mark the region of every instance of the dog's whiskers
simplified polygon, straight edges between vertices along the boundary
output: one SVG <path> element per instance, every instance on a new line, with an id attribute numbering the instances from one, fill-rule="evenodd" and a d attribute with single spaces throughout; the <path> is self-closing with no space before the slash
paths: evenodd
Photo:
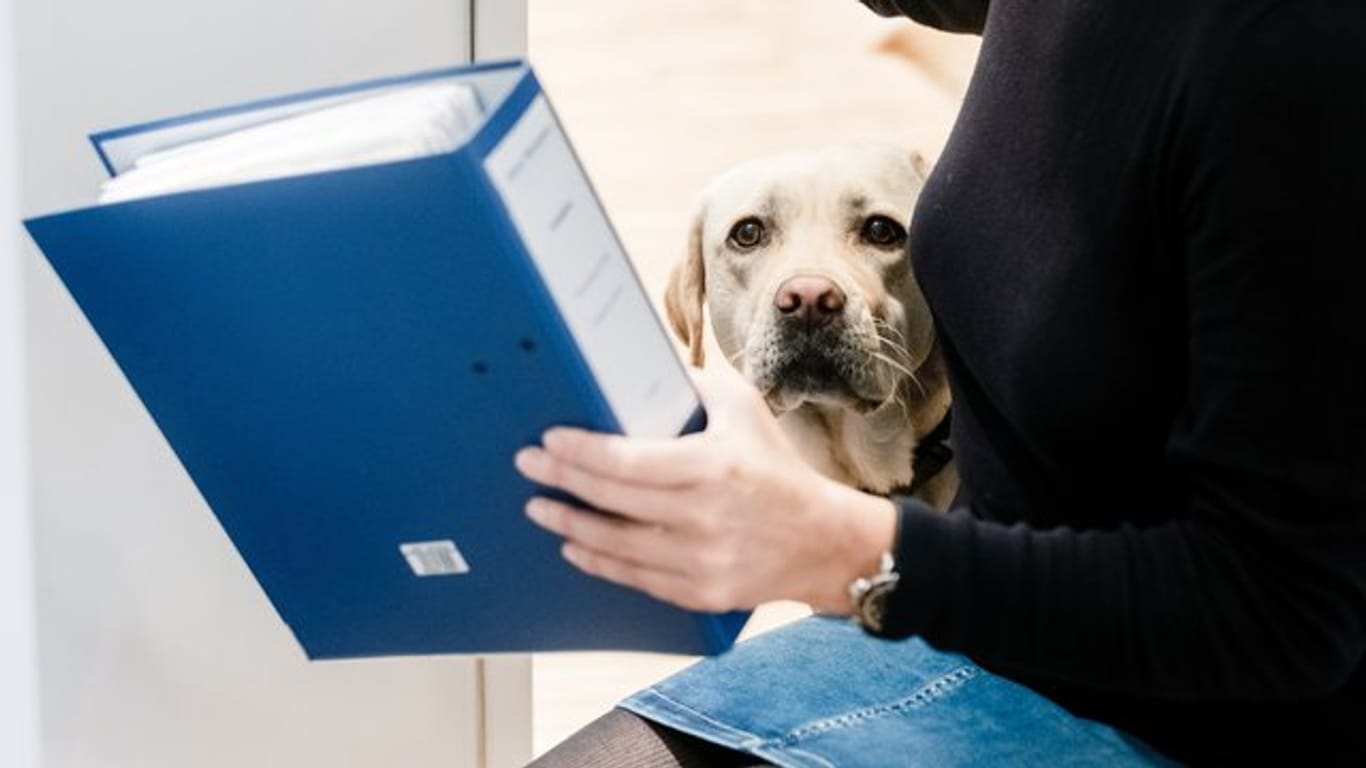
<path id="1" fill-rule="evenodd" d="M 928 392 L 916 374 L 908 365 L 911 359 L 909 352 L 901 345 L 879 334 L 878 335 L 879 340 L 887 344 L 894 351 L 904 356 L 904 363 L 875 350 L 870 351 L 871 356 L 887 364 L 896 370 L 905 374 L 920 392 L 922 397 L 928 396 Z"/>
<path id="2" fill-rule="evenodd" d="M 879 335 L 878 339 L 881 344 L 885 345 L 902 360 L 903 363 L 909 367 L 914 359 L 909 350 L 904 346 L 889 338 Z"/>
<path id="3" fill-rule="evenodd" d="M 877 351 L 870 351 L 871 356 L 887 364 L 896 370 L 903 373 L 914 381 L 918 382 L 913 371 L 900 362 L 889 356 Z"/>
<path id="4" fill-rule="evenodd" d="M 906 339 L 904 334 L 899 328 L 884 320 L 873 316 L 872 321 L 876 328 L 883 328 L 895 333 L 902 343 L 906 343 Z"/>
<path id="5" fill-rule="evenodd" d="M 874 326 L 875 334 L 878 338 L 904 357 L 908 365 L 914 358 L 908 341 L 901 330 L 882 320 L 874 319 Z M 882 333 L 883 328 L 895 335 L 896 339 Z"/>
<path id="6" fill-rule="evenodd" d="M 879 340 L 889 346 L 904 357 L 908 365 L 914 358 L 909 347 L 909 343 L 902 331 L 884 320 L 873 318 L 875 334 Z M 896 336 L 896 339 L 882 333 L 883 328 Z"/>

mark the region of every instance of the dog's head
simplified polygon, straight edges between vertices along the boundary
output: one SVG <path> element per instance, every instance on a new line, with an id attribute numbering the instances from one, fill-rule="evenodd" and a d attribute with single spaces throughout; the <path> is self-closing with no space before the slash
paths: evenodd
<path id="1" fill-rule="evenodd" d="M 764 394 L 772 408 L 780 414 L 808 403 L 870 412 L 894 400 L 931 352 L 934 336 L 930 313 L 907 261 L 906 234 L 911 212 L 928 170 L 917 154 L 891 146 L 860 144 L 749 161 L 720 176 L 707 189 L 692 225 L 687 253 L 672 273 L 665 299 L 670 324 L 689 347 L 694 365 L 702 365 L 704 302 L 711 318 L 718 345 L 730 361 Z"/>

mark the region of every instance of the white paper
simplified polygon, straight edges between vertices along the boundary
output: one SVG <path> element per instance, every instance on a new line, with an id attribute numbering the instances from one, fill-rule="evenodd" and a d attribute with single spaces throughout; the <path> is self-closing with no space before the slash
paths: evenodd
<path id="1" fill-rule="evenodd" d="M 137 158 L 130 169 L 104 183 L 99 202 L 112 203 L 162 194 L 402 160 L 453 151 L 463 143 L 483 119 L 478 100 L 472 87 L 456 82 L 433 82 L 372 95 L 258 125 L 216 137 L 171 147 Z"/>

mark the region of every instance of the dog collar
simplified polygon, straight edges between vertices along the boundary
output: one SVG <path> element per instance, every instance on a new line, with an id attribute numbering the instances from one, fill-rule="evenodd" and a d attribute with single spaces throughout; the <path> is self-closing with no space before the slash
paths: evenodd
<path id="1" fill-rule="evenodd" d="M 919 440 L 913 452 L 912 463 L 912 478 L 911 483 L 893 488 L 888 494 L 892 496 L 906 496 L 913 495 L 953 460 L 954 452 L 949 442 L 952 410 L 950 407 L 945 413 L 942 419 L 929 433 Z"/>

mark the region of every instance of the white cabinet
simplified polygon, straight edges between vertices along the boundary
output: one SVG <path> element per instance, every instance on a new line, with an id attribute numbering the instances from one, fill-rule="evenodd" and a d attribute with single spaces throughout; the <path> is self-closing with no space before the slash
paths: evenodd
<path id="1" fill-rule="evenodd" d="M 488 665 L 476 660 L 443 658 L 307 663 L 147 414 L 55 276 L 25 237 L 22 250 L 31 508 L 39 660 L 37 680 L 44 768 L 270 767 L 433 766 L 515 765 L 530 746 L 519 747 L 516 713 L 528 707 L 520 692 L 522 660 Z M 19 205 L 26 215 L 88 204 L 102 174 L 84 135 L 99 129 L 263 96 L 466 61 L 484 34 L 498 36 L 498 46 L 517 45 L 520 2 L 505 0 L 472 8 L 470 0 L 235 0 L 229 3 L 155 0 L 3 0 L 6 22 L 13 4 L 14 48 L 0 41 L 0 53 L 18 64 Z M 20 288 L 11 272 L 11 242 L 0 243 L 0 310 L 9 310 Z M 8 374 L 18 361 L 2 335 L 16 326 L 0 320 L 0 364 Z M 480 686 L 491 678 L 510 681 L 491 699 Z M 10 105 L 0 100 L 0 144 L 13 146 L 3 127 Z M 14 238 L 12 210 L 4 207 L 3 238 Z M 0 164 L 0 184 L 14 182 L 14 167 Z M 0 517 L 0 542 L 12 533 L 8 517 Z M 17 402 L 2 388 L 0 410 Z M 10 77 L 8 58 L 0 58 L 0 77 Z M 0 446 L 0 472 L 12 465 Z"/>
<path id="2" fill-rule="evenodd" d="M 8 55 L 0 60 L 0 765 L 16 768 L 38 768 L 38 746 L 36 666 L 36 641 L 27 492 L 27 450 L 24 428 L 20 289 L 18 180 L 13 170 L 17 162 L 16 123 L 13 74 Z M 13 51 L 11 1 L 0 0 L 0 53 Z"/>

